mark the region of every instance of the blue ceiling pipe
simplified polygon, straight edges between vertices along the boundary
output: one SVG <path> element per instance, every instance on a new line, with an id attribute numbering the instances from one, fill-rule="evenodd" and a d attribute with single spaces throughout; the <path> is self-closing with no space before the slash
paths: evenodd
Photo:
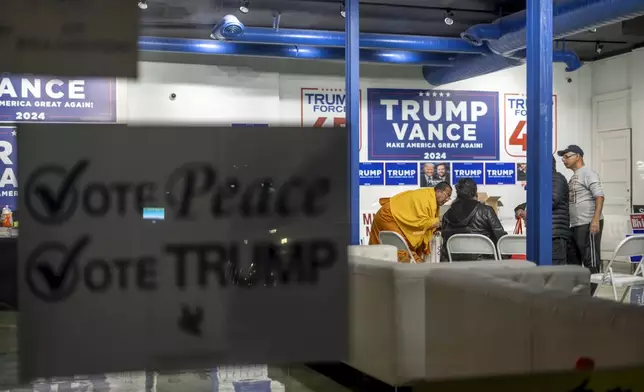
<path id="1" fill-rule="evenodd" d="M 254 56 L 302 59 L 329 60 L 344 60 L 344 48 L 285 45 L 268 45 L 189 39 L 153 37 L 139 37 L 139 49 L 143 51 L 169 52 L 193 54 Z M 391 64 L 425 65 L 431 67 L 448 67 L 453 66 L 452 55 L 427 52 L 417 52 L 394 50 L 383 50 L 361 49 L 360 54 L 360 62 Z"/>
<path id="2" fill-rule="evenodd" d="M 577 33 L 631 19 L 644 14 L 644 0 L 563 0 L 556 3 L 553 8 L 553 38 L 557 39 L 566 37 Z M 509 55 L 526 47 L 526 15 L 525 10 L 517 13 L 501 18 L 491 24 L 475 25 L 466 30 L 460 37 L 475 45 L 486 46 L 494 53 L 501 55 Z"/>
<path id="3" fill-rule="evenodd" d="M 211 34 L 211 38 L 221 40 L 259 44 L 298 45 L 329 47 L 345 47 L 345 33 L 332 31 L 289 29 L 278 29 L 254 27 L 245 27 L 234 15 L 227 15 L 215 25 Z M 375 34 L 364 33 L 360 35 L 360 49 L 380 49 L 418 51 L 449 53 L 490 54 L 486 47 L 476 46 L 457 38 L 451 38 L 416 36 Z"/>
<path id="4" fill-rule="evenodd" d="M 502 56 L 494 55 L 475 58 L 459 56 L 454 62 L 454 66 L 449 68 L 439 69 L 428 67 L 423 67 L 423 76 L 428 83 L 433 86 L 438 86 L 492 73 L 505 69 L 518 66 L 525 64 L 525 50 L 517 51 L 513 56 Z M 561 62 L 566 64 L 566 72 L 572 72 L 580 68 L 583 64 L 577 55 L 571 51 L 561 50 L 553 52 L 553 62 Z"/>

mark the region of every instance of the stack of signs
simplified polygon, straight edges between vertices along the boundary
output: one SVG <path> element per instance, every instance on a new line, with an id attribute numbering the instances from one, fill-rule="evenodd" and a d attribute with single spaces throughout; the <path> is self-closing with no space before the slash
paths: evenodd
<path id="1" fill-rule="evenodd" d="M 223 128 L 129 127 L 122 125 L 73 125 L 29 124 L 18 127 L 19 159 L 23 187 L 20 196 L 22 230 L 19 244 L 20 368 L 22 380 L 79 374 L 93 374 L 150 368 L 157 369 L 207 368 L 226 363 L 290 363 L 347 360 L 348 293 L 347 248 L 349 236 L 348 205 L 346 201 L 348 178 L 346 153 L 328 161 L 334 152 L 347 150 L 346 130 L 336 127 L 320 133 L 311 129 L 281 128 L 269 133 L 260 127 Z M 250 139 L 257 148 L 247 148 Z"/>
<path id="2" fill-rule="evenodd" d="M 644 214 L 637 213 L 635 214 L 631 214 L 630 219 L 631 221 L 632 233 L 636 235 L 644 235 Z M 644 287 L 638 286 L 631 288 L 631 294 L 630 302 L 633 304 L 644 305 Z M 631 263 L 640 263 L 642 256 L 635 256 L 631 258 Z"/>

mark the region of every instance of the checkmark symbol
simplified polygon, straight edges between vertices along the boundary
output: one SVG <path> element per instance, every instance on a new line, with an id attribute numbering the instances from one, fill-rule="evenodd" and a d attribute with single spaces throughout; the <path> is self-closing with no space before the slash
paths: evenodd
<path id="1" fill-rule="evenodd" d="M 56 215 L 61 212 L 69 195 L 73 189 L 75 183 L 81 174 L 85 171 L 89 164 L 89 161 L 85 160 L 81 160 L 72 168 L 64 180 L 59 189 L 55 192 L 43 185 L 37 185 L 34 190 L 34 193 L 38 195 L 42 201 L 44 205 L 49 211 L 51 215 Z"/>
<path id="2" fill-rule="evenodd" d="M 80 238 L 68 251 L 63 262 L 58 268 L 53 267 L 51 264 L 45 261 L 39 263 L 36 268 L 41 274 L 47 283 L 51 291 L 54 292 L 60 290 L 70 270 L 76 261 L 77 258 L 81 251 L 89 244 L 90 240 L 88 236 Z"/>

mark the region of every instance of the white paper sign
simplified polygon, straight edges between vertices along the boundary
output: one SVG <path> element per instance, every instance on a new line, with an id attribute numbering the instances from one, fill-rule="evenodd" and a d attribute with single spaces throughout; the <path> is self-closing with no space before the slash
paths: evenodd
<path id="1" fill-rule="evenodd" d="M 123 0 L 3 0 L 0 20 L 0 71 L 12 73 L 62 76 L 137 77 L 139 19 L 140 11 L 135 1 Z"/>
<path id="2" fill-rule="evenodd" d="M 341 88 L 313 88 L 305 87 L 300 89 L 301 101 L 301 127 L 346 127 L 346 98 L 345 89 Z M 362 122 L 360 125 L 360 150 L 362 146 Z M 360 98 L 360 113 L 362 110 L 362 99 Z"/>
<path id="3" fill-rule="evenodd" d="M 505 111 L 504 128 L 504 144 L 507 154 L 512 157 L 518 157 L 522 158 L 527 156 L 527 100 L 525 94 L 511 93 L 504 94 L 504 107 Z M 553 112 L 552 119 L 553 127 L 552 138 L 553 154 L 557 149 L 557 96 L 553 94 Z"/>
<path id="4" fill-rule="evenodd" d="M 148 369 L 210 368 L 218 364 L 335 361 L 347 359 L 347 244 L 348 238 L 346 132 L 342 128 L 325 131 L 271 128 L 180 128 L 79 125 L 58 126 L 34 124 L 19 127 L 21 191 L 21 231 L 19 245 L 20 354 L 22 379 Z"/>

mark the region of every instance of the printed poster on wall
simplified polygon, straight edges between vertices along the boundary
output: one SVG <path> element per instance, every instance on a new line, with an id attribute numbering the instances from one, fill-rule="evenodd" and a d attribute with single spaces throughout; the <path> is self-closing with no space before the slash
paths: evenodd
<path id="1" fill-rule="evenodd" d="M 498 92 L 441 90 L 422 91 L 409 89 L 368 89 L 368 156 L 370 160 L 400 161 L 449 160 L 463 161 L 472 160 L 499 160 L 499 125 Z"/>
<path id="2" fill-rule="evenodd" d="M 369 237 L 375 214 L 379 208 L 379 206 L 375 207 L 373 212 L 367 212 L 361 211 L 361 226 L 360 245 L 369 245 Z"/>
<path id="3" fill-rule="evenodd" d="M 385 185 L 395 186 L 418 185 L 418 167 L 416 163 L 386 163 L 385 168 Z"/>
<path id="4" fill-rule="evenodd" d="M 506 93 L 504 96 L 504 143 L 505 149 L 508 155 L 514 157 L 526 157 L 527 147 L 527 100 L 525 94 L 513 93 Z M 557 151 L 557 96 L 553 94 L 553 110 L 552 121 L 553 125 L 552 138 L 553 153 Z"/>
<path id="5" fill-rule="evenodd" d="M 313 88 L 305 87 L 301 89 L 301 127 L 346 127 L 346 97 L 345 90 L 341 88 Z M 362 116 L 360 113 L 360 150 L 362 146 Z M 362 96 L 360 90 L 360 107 L 359 112 L 362 113 Z"/>
<path id="6" fill-rule="evenodd" d="M 455 184 L 462 178 L 470 178 L 474 180 L 476 184 L 483 185 L 484 183 L 484 164 L 481 162 L 456 162 L 452 164 L 453 170 L 453 179 Z"/>
<path id="7" fill-rule="evenodd" d="M 14 212 L 17 207 L 18 191 L 17 174 L 17 164 L 16 131 L 15 127 L 0 127 L 0 208 L 7 206 Z"/>
<path id="8" fill-rule="evenodd" d="M 0 80 L 0 123 L 38 122 L 55 123 L 116 123 L 116 79 L 76 78 L 40 77 L 3 74 Z"/>
<path id="9" fill-rule="evenodd" d="M 363 186 L 378 185 L 384 185 L 384 163 L 361 162 L 359 166 L 359 176 L 360 180 L 359 185 Z"/>
<path id="10" fill-rule="evenodd" d="M 441 182 L 451 183 L 451 167 L 449 162 L 420 162 L 419 167 L 420 187 L 433 187 Z"/>
<path id="11" fill-rule="evenodd" d="M 516 167 L 514 162 L 504 162 L 500 163 L 494 162 L 485 163 L 485 185 L 512 185 L 516 184 Z"/>

